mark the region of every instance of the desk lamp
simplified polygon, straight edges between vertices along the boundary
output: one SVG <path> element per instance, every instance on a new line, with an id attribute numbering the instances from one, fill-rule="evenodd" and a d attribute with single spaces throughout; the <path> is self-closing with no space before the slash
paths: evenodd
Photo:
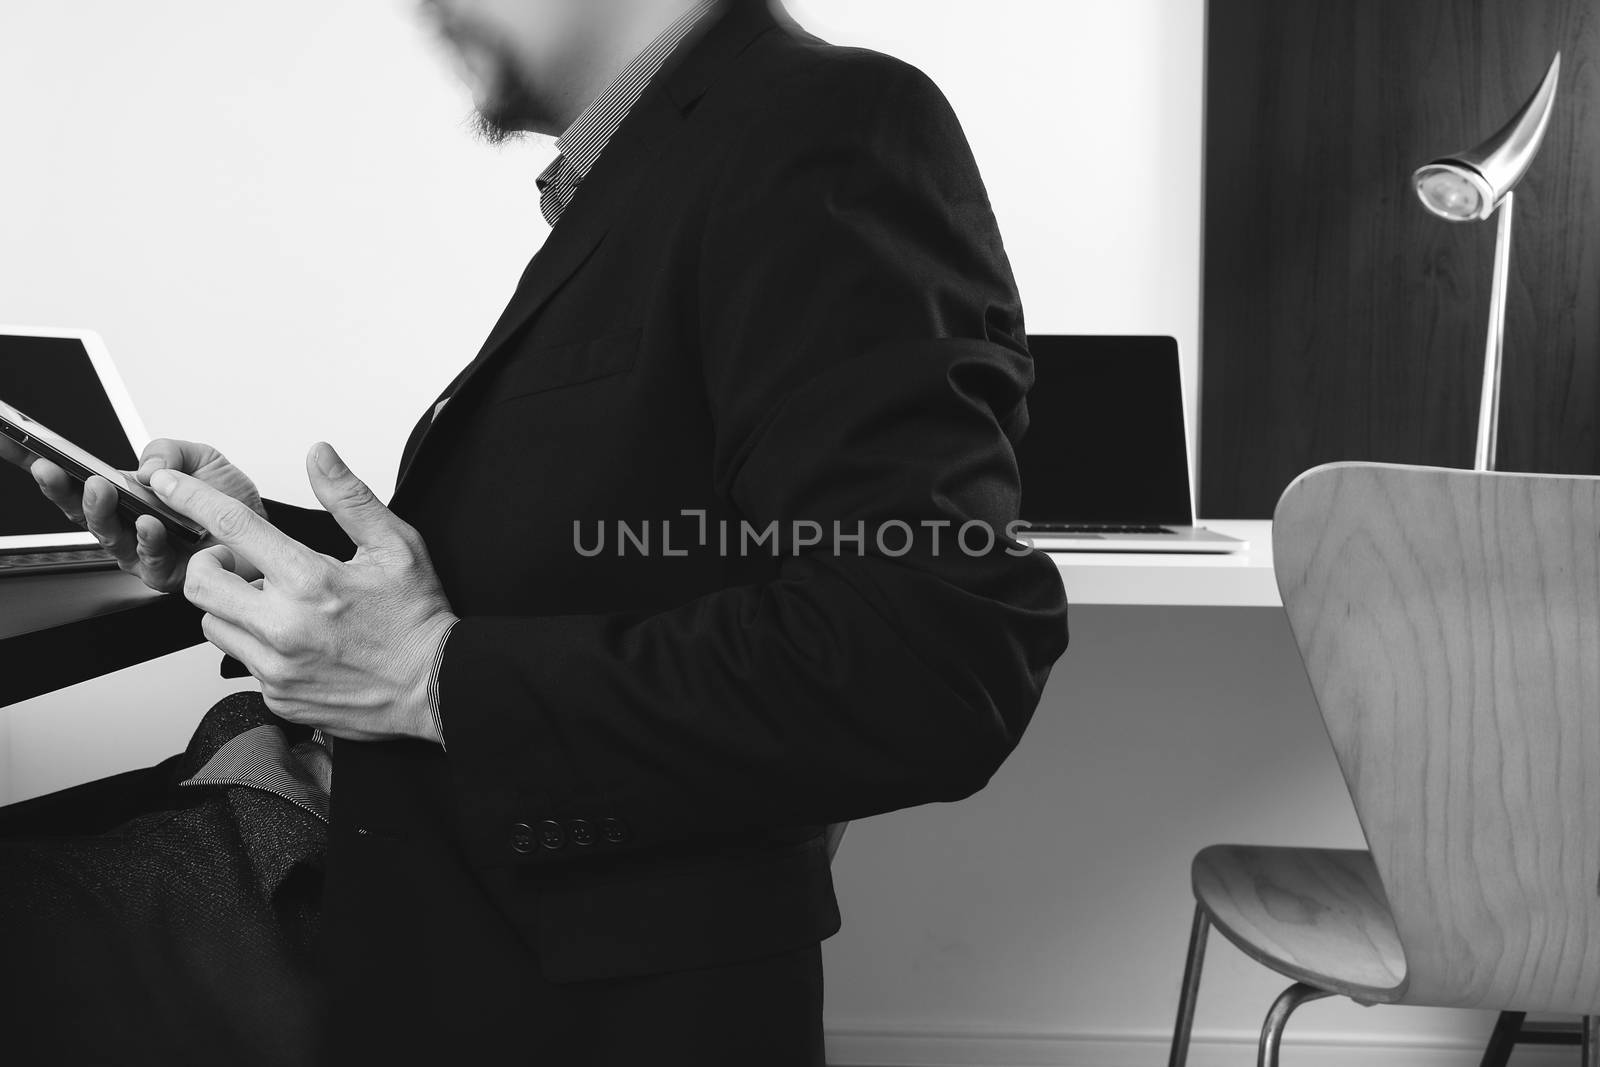
<path id="1" fill-rule="evenodd" d="M 1412 175 L 1418 197 L 1430 212 L 1452 222 L 1484 221 L 1500 211 L 1475 456 L 1475 470 L 1494 470 L 1497 444 L 1501 373 L 1515 186 L 1520 182 L 1539 150 L 1547 128 L 1559 78 L 1561 55 L 1557 53 L 1536 93 L 1502 129 L 1477 148 L 1429 162 Z"/>

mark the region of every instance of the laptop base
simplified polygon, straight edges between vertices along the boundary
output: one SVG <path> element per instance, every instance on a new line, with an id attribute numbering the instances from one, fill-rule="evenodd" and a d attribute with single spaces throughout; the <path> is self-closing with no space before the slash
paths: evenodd
<path id="1" fill-rule="evenodd" d="M 1049 532 L 1036 527 L 1024 533 L 1036 549 L 1050 552 L 1200 554 L 1219 554 L 1243 551 L 1249 549 L 1249 542 L 1197 526 L 1162 526 L 1166 533 L 1089 532 L 1082 530 Z"/>
<path id="2" fill-rule="evenodd" d="M 109 553 L 99 548 L 70 548 L 66 549 L 23 550 L 0 552 L 0 578 L 18 576 L 114 568 L 117 564 Z"/>

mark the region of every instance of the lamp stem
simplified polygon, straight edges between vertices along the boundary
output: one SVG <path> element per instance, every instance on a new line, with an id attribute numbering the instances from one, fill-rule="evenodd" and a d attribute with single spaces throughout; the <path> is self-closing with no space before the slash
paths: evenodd
<path id="1" fill-rule="evenodd" d="M 1514 205 L 1514 193 L 1508 191 L 1500 207 L 1493 274 L 1489 320 L 1475 454 L 1475 470 L 1491 471 L 1496 469 L 1502 366 Z"/>

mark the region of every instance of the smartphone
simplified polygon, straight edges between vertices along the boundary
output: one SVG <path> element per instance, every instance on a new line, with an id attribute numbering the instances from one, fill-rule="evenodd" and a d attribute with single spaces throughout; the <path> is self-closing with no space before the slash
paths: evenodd
<path id="1" fill-rule="evenodd" d="M 206 531 L 189 519 L 165 505 L 154 492 L 130 474 L 118 470 L 3 401 L 0 401 L 0 433 L 15 442 L 34 455 L 52 461 L 80 483 L 95 475 L 103 477 L 117 489 L 121 510 L 133 516 L 150 514 L 161 521 L 170 535 L 186 545 L 194 545 L 205 538 Z"/>

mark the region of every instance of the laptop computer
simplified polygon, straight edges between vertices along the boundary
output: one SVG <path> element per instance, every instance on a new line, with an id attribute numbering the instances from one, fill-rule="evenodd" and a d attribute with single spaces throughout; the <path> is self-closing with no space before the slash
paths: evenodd
<path id="1" fill-rule="evenodd" d="M 1037 376 L 1028 400 L 1031 424 L 1017 450 L 1022 486 L 1021 515 L 1034 546 L 1048 551 L 1217 553 L 1246 549 L 1248 543 L 1195 526 L 1185 408 L 1177 342 L 1172 337 L 1035 335 L 1028 338 Z"/>
<path id="2" fill-rule="evenodd" d="M 121 470 L 133 470 L 149 437 L 100 338 L 93 331 L 0 326 L 0 397 Z M 0 577 L 56 571 L 105 568 L 116 565 L 91 534 L 72 524 L 45 498 L 24 471 L 0 464 Z"/>

